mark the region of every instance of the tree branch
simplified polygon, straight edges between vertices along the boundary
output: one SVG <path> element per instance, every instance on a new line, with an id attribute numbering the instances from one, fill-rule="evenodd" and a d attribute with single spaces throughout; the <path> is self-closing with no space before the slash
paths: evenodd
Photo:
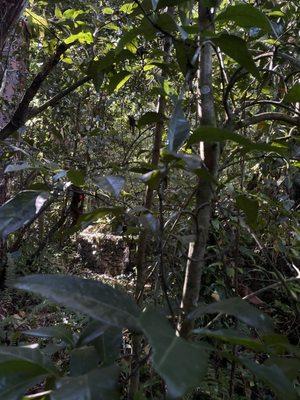
<path id="1" fill-rule="evenodd" d="M 64 90 L 59 93 L 49 100 L 45 102 L 42 106 L 36 108 L 32 108 L 29 112 L 28 115 L 28 119 L 32 118 L 38 115 L 50 107 L 54 107 L 60 100 L 81 86 L 85 83 L 91 80 L 92 78 L 88 76 L 85 76 Z"/>
<path id="2" fill-rule="evenodd" d="M 240 129 L 244 127 L 246 127 L 257 124 L 258 123 L 269 120 L 274 121 L 279 121 L 287 124 L 296 126 L 300 126 L 300 117 L 292 117 L 288 115 L 282 113 L 276 112 L 267 112 L 259 114 L 258 114 L 251 117 L 247 119 L 240 121 L 239 121 L 234 125 L 234 129 Z"/>
<path id="3" fill-rule="evenodd" d="M 63 43 L 57 47 L 56 51 L 45 63 L 41 71 L 37 74 L 29 87 L 26 92 L 22 100 L 14 114 L 11 120 L 0 132 L 0 140 L 4 140 L 8 137 L 23 125 L 26 120 L 28 114 L 29 106 L 31 102 L 39 90 L 41 86 L 53 69 L 59 63 L 61 55 L 65 53 L 65 51 L 71 46 Z"/>

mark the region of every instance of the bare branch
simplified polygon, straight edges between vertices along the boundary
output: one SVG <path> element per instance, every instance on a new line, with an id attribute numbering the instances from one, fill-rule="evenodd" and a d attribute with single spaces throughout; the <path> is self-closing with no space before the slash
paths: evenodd
<path id="1" fill-rule="evenodd" d="M 279 121 L 283 123 L 285 123 L 289 125 L 300 126 L 300 117 L 292 117 L 288 115 L 282 113 L 276 112 L 264 112 L 266 113 L 261 113 L 248 118 L 244 120 L 239 121 L 234 125 L 234 129 L 241 129 L 241 128 L 257 124 L 258 123 L 269 120 L 272 121 Z"/>
<path id="2" fill-rule="evenodd" d="M 4 140 L 8 137 L 23 125 L 26 120 L 28 113 L 30 103 L 33 99 L 39 90 L 41 86 L 53 69 L 59 63 L 61 55 L 65 53 L 65 51 L 71 46 L 63 43 L 57 47 L 56 51 L 45 63 L 42 69 L 35 77 L 30 86 L 27 90 L 22 100 L 14 114 L 11 120 L 0 132 L 0 140 Z"/>
<path id="3" fill-rule="evenodd" d="M 32 118 L 38 115 L 50 107 L 54 107 L 63 98 L 81 86 L 85 83 L 91 80 L 91 77 L 87 76 L 85 76 L 64 90 L 59 93 L 49 100 L 47 101 L 41 106 L 40 107 L 31 109 L 28 114 L 28 119 Z"/>

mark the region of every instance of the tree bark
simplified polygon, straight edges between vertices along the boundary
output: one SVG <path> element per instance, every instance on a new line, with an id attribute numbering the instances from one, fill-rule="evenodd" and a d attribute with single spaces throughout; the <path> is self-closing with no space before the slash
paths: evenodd
<path id="1" fill-rule="evenodd" d="M 196 193 L 195 206 L 194 213 L 196 217 L 195 242 L 190 243 L 183 290 L 181 307 L 183 312 L 178 325 L 178 329 L 181 336 L 187 338 L 193 326 L 193 322 L 185 317 L 197 306 L 201 284 L 201 278 L 207 241 L 209 232 L 211 212 L 211 205 L 215 190 L 213 182 L 204 178 L 199 178 Z M 201 49 L 200 56 L 200 71 L 199 84 L 201 96 L 201 102 L 199 110 L 200 124 L 207 125 L 216 126 L 216 120 L 214 100 L 212 84 L 212 46 L 203 40 L 202 31 L 214 31 L 213 17 L 210 8 L 205 6 L 204 1 L 200 0 L 198 4 L 199 20 L 200 42 Z M 199 149 L 200 155 L 207 169 L 213 177 L 217 176 L 220 148 L 218 143 L 204 143 L 202 142 Z"/>

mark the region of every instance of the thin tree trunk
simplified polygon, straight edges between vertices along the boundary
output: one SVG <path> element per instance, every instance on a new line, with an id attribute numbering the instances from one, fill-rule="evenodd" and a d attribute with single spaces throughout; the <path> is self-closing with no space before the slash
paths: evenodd
<path id="1" fill-rule="evenodd" d="M 142 231 L 140 235 L 139 240 L 136 261 L 137 275 L 135 292 L 135 296 L 138 304 L 142 303 L 145 280 L 145 271 L 146 253 L 147 247 L 150 237 L 148 231 Z M 152 151 L 151 163 L 154 168 L 158 166 L 164 125 L 164 116 L 166 108 L 166 101 L 165 96 L 160 95 L 158 101 L 157 111 L 160 116 L 160 120 L 156 124 L 154 134 L 154 139 Z M 134 334 L 132 338 L 132 346 L 133 358 L 131 366 L 131 378 L 130 380 L 128 398 L 131 400 L 137 392 L 139 387 L 139 368 L 141 344 L 140 336 Z M 145 195 L 144 207 L 149 210 L 151 209 L 154 195 L 154 189 L 147 187 Z M 165 53 L 165 58 L 167 58 L 170 50 L 171 44 L 169 39 L 165 39 L 164 51 Z"/>
<path id="2" fill-rule="evenodd" d="M 6 41 L 10 34 L 10 30 L 14 28 L 21 14 L 27 3 L 27 0 L 0 0 L 0 61 L 2 58 L 2 52 L 6 43 Z"/>
<path id="3" fill-rule="evenodd" d="M 28 73 L 27 65 L 28 65 L 29 42 L 26 37 L 24 24 L 17 25 L 18 18 L 26 2 L 24 1 L 11 1 L 9 5 L 0 0 L 0 8 L 1 12 L 0 17 L 1 28 L 0 33 L 1 37 L 0 42 L 0 80 L 1 84 L 0 95 L 0 130 L 9 122 L 11 117 L 14 113 L 26 89 L 26 80 Z M 7 199 L 8 177 L 4 172 L 4 161 L 0 159 L 0 207 Z M 6 259 L 6 242 L 0 237 L 0 284 L 3 288 L 4 283 Z M 0 148 L 0 150 L 0 157 L 4 154 Z M 7 31 L 2 30 L 6 25 Z M 9 15 L 10 12 L 14 15 Z M 13 5 L 16 7 L 14 10 Z"/>
<path id="4" fill-rule="evenodd" d="M 209 230 L 211 213 L 211 204 L 214 194 L 214 186 L 212 182 L 207 179 L 199 178 L 196 194 L 194 215 L 196 216 L 196 234 L 195 242 L 190 244 L 181 304 L 183 315 L 180 320 L 178 328 L 181 336 L 188 337 L 190 332 L 193 327 L 193 322 L 185 317 L 197 306 L 201 284 L 201 278 Z M 205 43 L 201 33 L 204 31 L 213 31 L 214 28 L 210 8 L 205 6 L 203 0 L 198 2 L 199 18 L 200 42 L 201 47 L 200 62 L 200 70 L 199 85 L 201 94 L 200 121 L 201 125 L 207 125 L 216 126 L 216 120 L 212 82 L 212 48 L 209 43 Z M 210 173 L 216 178 L 218 168 L 220 148 L 218 143 L 200 143 L 200 155 Z"/>

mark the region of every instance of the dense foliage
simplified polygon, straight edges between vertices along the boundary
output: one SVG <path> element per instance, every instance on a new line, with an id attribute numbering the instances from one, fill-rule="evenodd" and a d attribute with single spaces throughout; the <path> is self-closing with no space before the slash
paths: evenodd
<path id="1" fill-rule="evenodd" d="M 300 353 L 299 349 L 300 209 L 300 115 L 299 6 L 297 1 L 137 0 L 82 1 L 34 0 L 28 1 L 1 1 L 0 80 L 0 236 L 1 297 L 0 316 L 0 392 L 2 400 L 35 399 L 51 400 L 146 399 L 296 399 L 299 395 Z M 115 239 L 122 242 L 130 254 L 118 274 L 106 267 L 107 274 L 91 272 L 78 252 L 79 237 L 91 235 L 93 228 L 112 240 L 109 258 L 117 262 L 119 256 Z M 99 254 L 90 247 L 93 258 Z"/>

